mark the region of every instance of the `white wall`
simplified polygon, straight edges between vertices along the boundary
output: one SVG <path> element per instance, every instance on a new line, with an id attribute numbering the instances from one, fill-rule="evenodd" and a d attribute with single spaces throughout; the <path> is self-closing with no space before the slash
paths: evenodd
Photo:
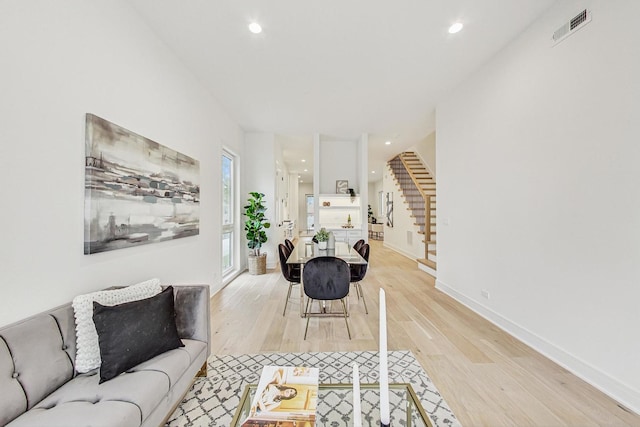
<path id="1" fill-rule="evenodd" d="M 319 188 L 320 194 L 336 194 L 336 180 L 348 180 L 349 188 L 353 188 L 356 193 L 360 195 L 360 187 L 359 178 L 360 170 L 357 141 L 333 141 L 320 139 L 319 158 L 320 170 L 315 174 L 314 179 L 319 181 Z"/>
<path id="2" fill-rule="evenodd" d="M 277 246 L 283 240 L 278 225 L 277 205 L 278 201 L 276 191 L 277 187 L 276 170 L 276 147 L 274 134 L 268 133 L 249 132 L 245 134 L 245 160 L 244 164 L 245 188 L 244 194 L 241 200 L 241 206 L 244 206 L 250 192 L 259 192 L 265 194 L 265 203 L 267 210 L 265 214 L 271 225 L 266 231 L 268 238 L 267 243 L 262 246 L 261 253 L 267 253 L 267 268 L 275 268 L 278 259 Z M 245 249 L 245 261 L 249 250 L 246 244 L 246 239 L 243 232 L 242 244 Z M 247 217 L 243 216 L 243 222 Z"/>
<path id="3" fill-rule="evenodd" d="M 412 259 L 425 258 L 425 246 L 423 242 L 424 235 L 418 233 L 419 227 L 414 225 L 415 219 L 411 217 L 411 212 L 405 202 L 401 191 L 393 178 L 391 170 L 387 167 L 383 177 L 382 190 L 385 194 L 389 192 L 393 192 L 393 227 L 387 226 L 386 214 L 386 210 L 380 213 L 381 222 L 384 224 L 384 246 L 392 249 Z"/>
<path id="4" fill-rule="evenodd" d="M 435 179 L 436 177 L 436 134 L 437 133 L 433 132 L 424 138 L 417 144 L 413 146 L 405 151 L 413 151 L 420 156 L 425 165 L 425 166 Z"/>
<path id="5" fill-rule="evenodd" d="M 640 142 L 640 28 L 634 22 L 640 14 L 640 2 L 633 0 L 599 1 L 562 1 L 447 98 L 437 109 L 438 225 L 438 286 L 630 407 L 640 413 L 640 342 L 638 338 L 640 287 Z M 551 47 L 551 34 L 587 5 L 593 12 L 592 22 L 555 47 Z M 490 299 L 481 298 L 483 288 L 490 292 Z M 450 226 L 441 225 L 444 219 L 450 219 Z"/>
<path id="6" fill-rule="evenodd" d="M 220 159 L 222 142 L 241 154 L 243 150 L 240 129 L 138 18 L 125 2 L 87 2 L 79 0 L 61 3 L 44 1 L 1 2 L 0 7 L 0 50 L 2 58 L 0 85 L 0 180 L 4 188 L 0 213 L 3 235 L 0 251 L 0 282 L 4 291 L 0 312 L 0 326 L 71 300 L 75 295 L 117 284 L 127 284 L 153 277 L 169 282 L 211 284 L 215 291 L 220 285 Z M 200 161 L 201 203 L 200 236 L 91 255 L 83 255 L 84 185 L 84 133 L 86 112 L 93 113 Z"/>

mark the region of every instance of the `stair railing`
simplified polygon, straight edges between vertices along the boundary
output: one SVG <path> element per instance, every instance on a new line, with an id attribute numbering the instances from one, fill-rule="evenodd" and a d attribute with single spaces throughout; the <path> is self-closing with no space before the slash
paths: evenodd
<path id="1" fill-rule="evenodd" d="M 431 221 L 432 208 L 431 207 L 431 195 L 425 193 L 417 178 L 410 167 L 405 160 L 405 153 L 402 153 L 398 156 L 401 161 L 405 169 L 408 173 L 423 199 L 425 204 L 425 226 L 424 230 L 425 234 L 425 259 L 428 259 L 428 252 L 429 242 L 431 239 L 432 226 Z"/>

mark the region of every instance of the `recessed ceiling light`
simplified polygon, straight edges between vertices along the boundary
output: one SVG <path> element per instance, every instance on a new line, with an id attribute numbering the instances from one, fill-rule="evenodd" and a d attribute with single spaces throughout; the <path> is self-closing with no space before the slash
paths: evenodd
<path id="1" fill-rule="evenodd" d="M 462 30 L 463 26 L 463 24 L 459 22 L 457 22 L 450 26 L 448 31 L 450 34 L 454 34 L 457 33 Z"/>
<path id="2" fill-rule="evenodd" d="M 375 170 L 372 170 L 371 173 L 374 174 L 375 174 Z"/>
<path id="3" fill-rule="evenodd" d="M 386 140 L 385 145 L 391 145 L 391 141 L 387 141 Z"/>
<path id="4" fill-rule="evenodd" d="M 302 159 L 301 162 L 303 162 L 303 163 L 307 161 L 304 159 Z"/>
<path id="5" fill-rule="evenodd" d="M 253 23 L 249 24 L 249 29 L 252 33 L 257 34 L 261 33 L 262 31 L 262 29 L 260 25 L 256 22 L 251 22 Z"/>
<path id="6" fill-rule="evenodd" d="M 308 169 L 304 169 L 304 172 L 308 172 Z"/>

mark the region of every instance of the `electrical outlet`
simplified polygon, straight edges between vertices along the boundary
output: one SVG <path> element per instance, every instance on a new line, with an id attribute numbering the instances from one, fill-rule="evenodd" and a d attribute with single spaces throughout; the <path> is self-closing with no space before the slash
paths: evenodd
<path id="1" fill-rule="evenodd" d="M 484 289 L 481 292 L 481 294 L 484 298 L 489 299 L 490 299 L 490 295 L 488 290 Z"/>

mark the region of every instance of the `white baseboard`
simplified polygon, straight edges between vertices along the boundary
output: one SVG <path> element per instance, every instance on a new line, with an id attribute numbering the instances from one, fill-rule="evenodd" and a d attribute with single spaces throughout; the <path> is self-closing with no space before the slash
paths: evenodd
<path id="1" fill-rule="evenodd" d="M 609 396 L 633 412 L 640 414 L 640 392 L 612 377 L 606 373 L 550 343 L 543 338 L 515 323 L 465 295 L 460 293 L 440 280 L 436 280 L 436 288 L 450 296 L 503 330 L 531 347 L 540 353 Z"/>
<path id="2" fill-rule="evenodd" d="M 437 272 L 428 266 L 419 262 L 418 263 L 418 268 L 423 271 L 429 274 L 435 278 L 437 278 Z"/>
<path id="3" fill-rule="evenodd" d="M 410 253 L 409 253 L 398 247 L 388 243 L 385 241 L 383 244 L 383 246 L 401 254 L 410 259 L 415 261 L 416 260 L 416 256 Z"/>

